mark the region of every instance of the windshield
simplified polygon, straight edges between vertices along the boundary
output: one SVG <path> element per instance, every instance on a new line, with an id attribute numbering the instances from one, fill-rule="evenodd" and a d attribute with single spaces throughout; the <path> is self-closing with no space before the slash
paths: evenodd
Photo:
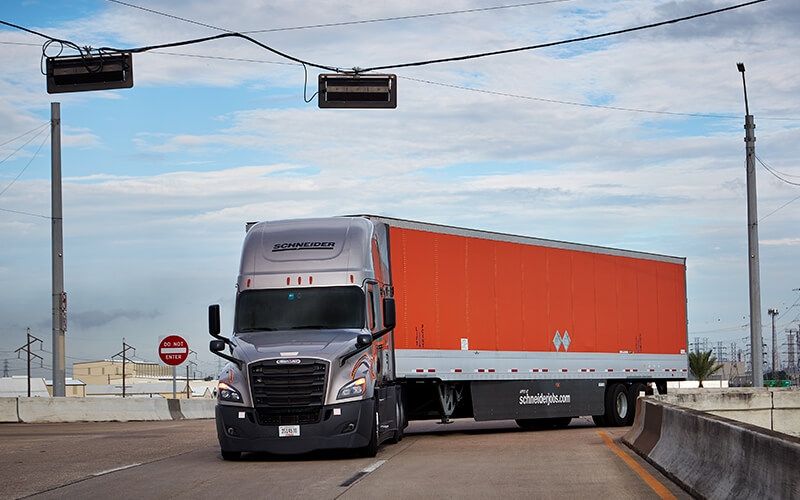
<path id="1" fill-rule="evenodd" d="M 239 333 L 268 330 L 314 329 L 358 329 L 364 326 L 364 295 L 360 288 L 352 286 L 345 287 L 311 288 L 272 290 L 251 290 L 242 292 L 238 297 L 236 312 L 236 326 L 235 331 Z"/>

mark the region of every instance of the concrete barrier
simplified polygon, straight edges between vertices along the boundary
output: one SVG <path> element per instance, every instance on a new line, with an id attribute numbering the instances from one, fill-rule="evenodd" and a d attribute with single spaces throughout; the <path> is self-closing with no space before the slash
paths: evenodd
<path id="1" fill-rule="evenodd" d="M 195 419 L 214 418 L 215 414 L 216 399 L 191 399 L 189 400 L 180 400 L 181 411 L 185 418 L 190 419 Z"/>
<path id="2" fill-rule="evenodd" d="M 796 388 L 763 388 L 759 389 L 747 388 L 705 389 L 678 390 L 664 395 L 653 396 L 655 399 L 679 406 L 701 411 L 784 433 L 800 436 L 800 391 Z"/>
<path id="3" fill-rule="evenodd" d="M 17 410 L 17 398 L 7 397 L 2 397 L 0 400 L 0 423 L 11 423 L 19 421 Z"/>
<path id="4" fill-rule="evenodd" d="M 687 408 L 683 408 L 648 397 L 638 399 L 635 422 L 623 441 L 656 467 L 696 497 L 714 499 L 744 498 L 775 499 L 797 498 L 800 487 L 800 475 L 795 471 L 800 459 L 800 439 L 745 423 Z"/>
<path id="5" fill-rule="evenodd" d="M 154 398 L 5 398 L 15 401 L 16 418 L 11 418 L 10 412 L 8 421 L 34 423 L 96 421 L 140 421 L 214 418 L 214 410 L 215 400 L 186 400 Z"/>

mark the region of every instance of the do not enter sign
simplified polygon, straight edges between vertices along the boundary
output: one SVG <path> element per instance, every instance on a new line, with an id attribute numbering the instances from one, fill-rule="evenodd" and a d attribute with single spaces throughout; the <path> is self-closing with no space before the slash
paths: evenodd
<path id="1" fill-rule="evenodd" d="M 158 351 L 160 359 L 166 364 L 172 366 L 176 366 L 181 364 L 187 359 L 189 352 L 188 344 L 183 338 L 177 335 L 170 335 L 161 340 Z"/>

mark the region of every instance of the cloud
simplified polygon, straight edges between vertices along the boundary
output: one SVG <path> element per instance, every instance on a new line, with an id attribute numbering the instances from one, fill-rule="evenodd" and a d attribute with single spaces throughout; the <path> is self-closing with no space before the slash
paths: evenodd
<path id="1" fill-rule="evenodd" d="M 87 329 L 101 327 L 120 319 L 133 320 L 156 318 L 162 314 L 157 311 L 123 310 L 104 311 L 98 310 L 88 310 L 90 311 L 71 312 L 68 316 L 69 328 Z"/>
<path id="2" fill-rule="evenodd" d="M 760 245 L 773 246 L 793 246 L 800 245 L 800 238 L 781 238 L 783 239 L 771 240 L 759 240 Z"/>

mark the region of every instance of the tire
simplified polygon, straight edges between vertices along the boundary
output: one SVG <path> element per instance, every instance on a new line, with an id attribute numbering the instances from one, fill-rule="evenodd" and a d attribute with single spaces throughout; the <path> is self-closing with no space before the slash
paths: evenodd
<path id="1" fill-rule="evenodd" d="M 600 427 L 604 427 L 607 425 L 605 419 L 605 415 L 594 415 L 593 414 L 592 419 L 596 426 Z"/>
<path id="2" fill-rule="evenodd" d="M 617 427 L 627 425 L 630 412 L 628 396 L 625 385 L 619 383 L 615 383 L 608 388 L 605 398 L 605 410 L 604 419 L 607 426 Z"/>
<path id="3" fill-rule="evenodd" d="M 398 443 L 402 440 L 404 435 L 403 430 L 403 425 L 404 413 L 403 406 L 400 400 L 397 400 L 395 406 L 395 422 L 396 428 L 393 434 L 392 438 L 390 438 L 388 442 L 392 444 Z"/>
<path id="4" fill-rule="evenodd" d="M 241 452 L 229 451 L 225 450 L 221 450 L 221 455 L 224 461 L 235 461 L 239 460 L 241 456 Z"/>
<path id="5" fill-rule="evenodd" d="M 361 452 L 361 456 L 368 458 L 375 457 L 377 454 L 379 443 L 379 416 L 377 408 L 377 399 L 374 403 L 374 417 L 372 420 L 370 431 L 370 440 L 366 446 L 360 450 Z"/>
<path id="6" fill-rule="evenodd" d="M 637 407 L 636 402 L 640 394 L 638 393 L 646 391 L 646 387 L 643 383 L 635 382 L 628 388 L 627 392 L 629 408 L 629 415 L 627 425 L 632 425 L 635 419 L 636 407 Z"/>

